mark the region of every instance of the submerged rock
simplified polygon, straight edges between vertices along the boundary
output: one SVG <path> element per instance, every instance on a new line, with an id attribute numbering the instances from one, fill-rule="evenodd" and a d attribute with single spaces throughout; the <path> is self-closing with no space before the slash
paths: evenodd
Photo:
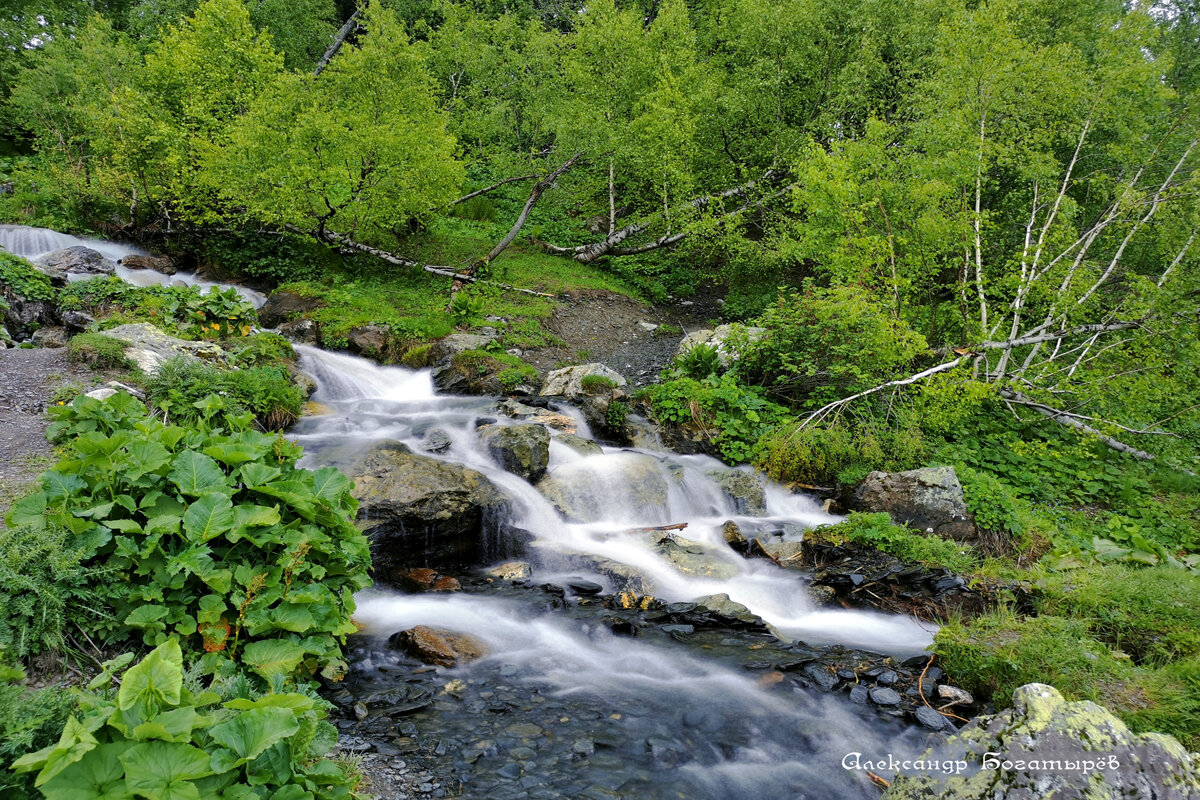
<path id="1" fill-rule="evenodd" d="M 355 481 L 354 495 L 360 502 L 359 517 L 371 539 L 375 568 L 382 572 L 399 566 L 422 565 L 456 565 L 474 563 L 486 554 L 485 521 L 503 514 L 509 501 L 483 474 L 463 466 L 412 453 L 403 444 L 386 442 L 375 446 L 347 472 Z"/>
<path id="2" fill-rule="evenodd" d="M 538 489 L 567 519 L 577 522 L 591 522 L 608 518 L 614 509 L 622 509 L 632 514 L 665 506 L 668 496 L 668 485 L 657 458 L 635 453 L 619 453 L 601 457 L 591 458 L 556 468 L 537 484 Z"/>
<path id="3" fill-rule="evenodd" d="M 504 416 L 523 421 L 541 424 L 552 430 L 561 432 L 565 434 L 575 434 L 577 429 L 576 421 L 572 417 L 555 411 L 551 409 L 526 404 L 513 399 L 507 398 L 497 403 L 495 407 L 496 412 Z M 543 402 L 532 398 L 529 402 Z"/>
<path id="4" fill-rule="evenodd" d="M 730 579 L 739 573 L 738 566 L 724 559 L 717 553 L 700 544 L 671 533 L 656 533 L 646 535 L 647 540 L 652 543 L 653 550 L 676 568 L 680 573 L 690 576 L 723 580 Z"/>
<path id="5" fill-rule="evenodd" d="M 104 331 L 104 335 L 126 343 L 126 354 L 145 373 L 153 375 L 166 360 L 179 356 L 197 360 L 224 361 L 228 354 L 220 347 L 212 343 L 189 341 L 170 336 L 149 323 L 130 323 Z"/>
<path id="6" fill-rule="evenodd" d="M 574 400 L 584 397 L 583 378 L 590 376 L 596 376 L 609 379 L 617 386 L 625 386 L 627 382 L 621 374 L 601 363 L 590 363 L 555 370 L 547 374 L 540 393 L 544 396 L 562 396 Z"/>
<path id="7" fill-rule="evenodd" d="M 389 644 L 428 664 L 446 667 L 455 667 L 481 658 L 488 653 L 487 646 L 473 637 L 451 631 L 422 626 L 395 633 L 389 640 Z"/>
<path id="8" fill-rule="evenodd" d="M 550 433 L 545 427 L 535 424 L 487 425 L 477 432 L 481 442 L 491 457 L 501 464 L 506 470 L 530 482 L 536 482 L 544 476 L 549 462 L 549 451 Z"/>
<path id="9" fill-rule="evenodd" d="M 34 266 L 58 285 L 64 285 L 73 278 L 97 275 L 111 275 L 115 273 L 116 264 L 105 257 L 98 251 L 82 246 L 74 246 L 46 254 L 34 261 Z"/>
<path id="10" fill-rule="evenodd" d="M 554 440 L 570 448 L 581 455 L 586 456 L 603 454 L 603 450 L 599 444 L 594 441 L 572 434 L 566 433 L 555 437 Z"/>
<path id="11" fill-rule="evenodd" d="M 705 474 L 717 484 L 725 495 L 731 500 L 737 513 L 741 515 L 762 516 L 766 514 L 765 489 L 762 482 L 754 473 L 734 468 L 709 469 Z"/>
<path id="12" fill-rule="evenodd" d="M 979 536 L 973 519 L 966 506 L 964 493 L 952 466 L 920 469 L 897 473 L 871 472 L 854 493 L 853 504 L 856 509 L 875 512 L 887 512 L 897 524 L 906 525 L 923 533 L 933 534 L 958 541 L 974 541 Z"/>
<path id="13" fill-rule="evenodd" d="M 1200 762 L 1172 737 L 1157 733 L 1133 734 L 1120 719 L 1093 702 L 1067 702 L 1057 690 L 1044 684 L 1029 684 L 1014 691 L 1012 708 L 992 716 L 980 716 L 920 758 L 924 760 L 965 760 L 969 766 L 967 773 L 950 775 L 935 771 L 898 775 L 880 800 L 1044 800 L 1112 800 L 1136 798 L 1171 800 L 1200 797 Z M 1081 768 L 1090 761 L 1090 770 Z"/>
<path id="14" fill-rule="evenodd" d="M 532 577 L 532 567 L 528 562 L 516 561 L 511 561 L 500 564 L 485 571 L 486 575 L 503 580 L 523 580 Z"/>

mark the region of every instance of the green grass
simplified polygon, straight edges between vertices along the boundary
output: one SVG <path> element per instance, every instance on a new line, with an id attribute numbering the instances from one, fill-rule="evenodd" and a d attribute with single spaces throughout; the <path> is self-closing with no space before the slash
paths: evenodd
<path id="1" fill-rule="evenodd" d="M 926 536 L 916 533 L 905 527 L 893 524 L 886 513 L 852 513 L 842 522 L 834 525 L 820 526 L 807 535 L 807 539 L 839 544 L 848 542 L 878 549 L 891 554 L 903 560 L 941 567 L 957 572 L 970 572 L 979 565 L 978 557 L 970 546 L 934 536 Z"/>
<path id="2" fill-rule="evenodd" d="M 72 338 L 67 344 L 67 356 L 72 361 L 85 364 L 93 369 L 131 369 L 135 364 L 125 356 L 125 344 L 118 340 L 98 333 L 82 333 Z"/>

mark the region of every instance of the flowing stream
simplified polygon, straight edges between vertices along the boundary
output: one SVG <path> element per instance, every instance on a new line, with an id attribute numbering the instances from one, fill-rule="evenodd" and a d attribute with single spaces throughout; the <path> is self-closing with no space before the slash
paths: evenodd
<path id="1" fill-rule="evenodd" d="M 688 646 L 668 636 L 618 637 L 569 603 L 547 605 L 541 592 L 469 592 L 447 595 L 405 595 L 378 588 L 360 595 L 357 619 L 376 643 L 359 649 L 356 672 L 369 686 L 394 663 L 382 641 L 390 634 L 421 624 L 476 636 L 489 647 L 487 658 L 444 674 L 463 676 L 467 699 L 441 702 L 436 718 L 425 720 L 450 742 L 449 749 L 484 757 L 456 763 L 465 797 L 534 796 L 577 796 L 592 786 L 601 797 L 873 797 L 862 775 L 840 769 L 841 757 L 851 751 L 883 753 L 917 733 L 816 691 L 766 692 L 731 654 L 744 651 L 751 640 L 714 636 Z M 548 477 L 567 480 L 587 521 L 568 522 L 534 486 L 502 469 L 477 442 L 478 421 L 516 422 L 496 413 L 495 399 L 436 395 L 429 372 L 378 366 L 361 358 L 300 346 L 301 366 L 318 381 L 314 399 L 328 407 L 328 414 L 301 419 L 291 436 L 306 448 L 305 464 L 349 465 L 377 440 L 399 440 L 418 452 L 429 433 L 438 428 L 452 443 L 440 457 L 478 470 L 514 499 L 510 524 L 535 535 L 527 554 L 535 569 L 531 584 L 565 584 L 582 577 L 614 590 L 604 571 L 588 571 L 598 559 L 625 563 L 650 580 L 659 599 L 681 603 L 722 592 L 763 619 L 784 642 L 835 643 L 908 658 L 929 645 L 932 629 L 909 618 L 871 612 L 813 609 L 800 575 L 763 560 L 742 558 L 725 544 L 721 524 L 731 519 L 748 531 L 782 528 L 799 537 L 804 529 L 837 519 L 824 514 L 812 499 L 768 486 L 765 516 L 743 516 L 708 473 L 725 466 L 711 458 L 610 447 L 587 457 L 552 438 Z M 687 522 L 680 534 L 703 547 L 721 577 L 686 576 L 652 546 L 655 537 L 628 536 L 630 528 Z M 659 474 L 667 496 L 647 500 L 625 481 L 631 462 Z M 545 734 L 522 741 L 506 727 L 522 721 Z M 505 696 L 503 726 L 491 720 L 487 702 Z M 612 751 L 578 758 L 594 744 L 607 735 Z M 580 435 L 589 435 L 579 412 L 564 406 L 556 410 L 574 418 Z M 520 757 L 506 757 L 505 740 Z"/>
<path id="2" fill-rule="evenodd" d="M 121 264 L 121 260 L 130 255 L 148 255 L 147 251 L 135 245 L 104 240 L 77 237 L 48 229 L 19 225 L 0 225 L 0 248 L 30 260 L 35 260 L 54 251 L 79 246 L 95 250 L 116 264 L 116 275 L 129 283 L 139 286 L 178 284 L 221 290 L 233 288 L 256 308 L 261 307 L 267 298 L 261 293 L 246 287 L 206 280 L 194 273 L 183 271 L 168 275 L 149 269 L 131 269 Z"/>

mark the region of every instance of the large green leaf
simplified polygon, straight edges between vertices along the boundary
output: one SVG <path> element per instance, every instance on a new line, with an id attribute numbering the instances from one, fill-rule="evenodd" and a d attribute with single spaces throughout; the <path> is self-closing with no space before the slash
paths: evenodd
<path id="1" fill-rule="evenodd" d="M 98 745 L 98 741 L 87 728 L 74 717 L 69 717 L 57 743 L 34 753 L 28 754 L 14 761 L 11 768 L 19 772 L 42 768 L 34 784 L 40 786 L 73 764 L 79 761 Z"/>
<path id="2" fill-rule="evenodd" d="M 51 501 L 72 496 L 78 493 L 87 486 L 86 482 L 76 474 L 64 474 L 53 469 L 44 473 L 42 477 L 42 488 L 46 499 Z"/>
<path id="3" fill-rule="evenodd" d="M 250 463 L 243 466 L 240 471 L 241 477 L 246 486 L 251 487 L 257 487 L 274 480 L 282 475 L 282 471 L 278 467 L 274 467 L 259 463 Z"/>
<path id="4" fill-rule="evenodd" d="M 279 523 L 281 518 L 278 507 L 272 507 L 256 505 L 239 504 L 235 509 L 235 525 L 238 529 L 253 526 L 271 526 Z"/>
<path id="5" fill-rule="evenodd" d="M 127 784 L 135 793 L 150 800 L 201 800 L 200 793 L 192 781 L 212 774 L 209 754 L 191 745 L 182 743 L 153 741 L 135 745 L 121 755 L 120 760 L 125 767 Z"/>
<path id="6" fill-rule="evenodd" d="M 172 638 L 160 645 L 140 662 L 125 673 L 118 694 L 118 707 L 123 710 L 137 708 L 143 718 L 149 718 L 165 707 L 178 705 L 180 701 L 183 675 L 182 670 L 182 654 L 178 641 Z"/>
<path id="7" fill-rule="evenodd" d="M 118 757 L 132 745 L 126 741 L 100 745 L 89 752 L 85 758 L 67 767 L 41 787 L 45 797 L 57 800 L 131 800 L 134 796 L 124 780 L 124 767 Z"/>
<path id="8" fill-rule="evenodd" d="M 170 452 L 158 442 L 147 438 L 141 438 L 129 444 L 127 451 L 134 461 L 133 465 L 126 470 L 126 477 L 132 480 L 148 473 L 156 472 L 168 463 L 171 458 Z"/>
<path id="9" fill-rule="evenodd" d="M 252 642 L 245 647 L 242 654 L 242 661 L 269 680 L 275 675 L 290 676 L 302 662 L 305 655 L 305 649 L 292 641 L 277 639 Z"/>
<path id="10" fill-rule="evenodd" d="M 314 492 L 317 496 L 327 500 L 336 506 L 343 494 L 351 489 L 353 485 L 349 479 L 338 469 L 331 467 L 324 467 L 314 471 L 313 476 Z"/>
<path id="11" fill-rule="evenodd" d="M 208 456 L 188 450 L 180 453 L 175 457 L 173 468 L 168 477 L 175 486 L 185 495 L 196 497 L 215 491 L 228 490 L 228 483 L 225 475 L 214 460 Z"/>
<path id="12" fill-rule="evenodd" d="M 253 759 L 270 747 L 295 733 L 299 728 L 299 723 L 293 711 L 286 708 L 268 707 L 252 709 L 242 712 L 235 717 L 207 730 L 213 740 L 232 751 L 240 758 Z"/>
<path id="13" fill-rule="evenodd" d="M 166 626 L 162 621 L 168 612 L 165 607 L 154 605 L 144 605 L 138 607 L 125 618 L 124 624 L 130 627 L 145 630 L 149 629 L 158 631 L 165 630 Z"/>
<path id="14" fill-rule="evenodd" d="M 151 721 L 136 726 L 130 733 L 131 738 L 140 741 L 155 739 L 171 742 L 190 742 L 194 728 L 205 719 L 197 715 L 194 706 L 184 706 L 173 710 L 159 714 Z"/>
<path id="15" fill-rule="evenodd" d="M 183 527 L 188 538 L 195 542 L 206 542 L 230 530 L 235 525 L 235 519 L 232 502 L 227 495 L 214 493 L 204 495 L 191 504 L 185 512 L 183 518 Z"/>

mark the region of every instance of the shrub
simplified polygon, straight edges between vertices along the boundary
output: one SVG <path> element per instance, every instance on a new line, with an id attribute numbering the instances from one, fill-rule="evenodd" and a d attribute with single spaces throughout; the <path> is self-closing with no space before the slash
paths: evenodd
<path id="1" fill-rule="evenodd" d="M 471 324 L 481 316 L 484 304 L 483 299 L 466 290 L 453 293 L 449 307 L 450 314 L 456 325 L 463 326 Z"/>
<path id="2" fill-rule="evenodd" d="M 152 645 L 177 635 L 189 649 L 205 653 L 206 669 L 221 670 L 237 661 L 268 680 L 323 674 L 336 677 L 344 668 L 340 644 L 352 631 L 353 592 L 368 585 L 369 547 L 352 521 L 356 506 L 349 480 L 333 467 L 313 471 L 295 468 L 300 449 L 280 438 L 232 425 L 228 432 L 180 428 L 149 417 L 144 406 L 122 391 L 104 402 L 83 395 L 67 406 L 53 408 L 48 438 L 67 448 L 67 456 L 42 476 L 41 490 L 16 502 L 8 516 L 7 524 L 41 530 L 59 527 L 72 532 L 83 565 L 126 577 L 96 587 L 120 620 L 100 628 L 113 639 L 121 639 L 130 627 L 141 631 L 145 642 Z"/>
<path id="3" fill-rule="evenodd" d="M 669 337 L 677 337 L 683 335 L 683 330 L 680 326 L 664 323 L 657 326 L 652 333 L 656 336 Z"/>
<path id="4" fill-rule="evenodd" d="M 677 377 L 690 378 L 694 380 L 702 380 L 712 375 L 720 374 L 723 370 L 720 358 L 720 352 L 716 346 L 704 343 L 698 343 L 676 357 L 673 361 L 669 373 L 669 377 Z"/>
<path id="5" fill-rule="evenodd" d="M 966 504 L 974 517 L 977 524 L 982 529 L 1010 534 L 1021 534 L 1024 528 L 1021 518 L 1020 502 L 1011 488 L 994 476 L 963 466 L 957 466 L 955 471 L 963 487 Z"/>
<path id="6" fill-rule="evenodd" d="M 270 332 L 259 332 L 243 338 L 233 340 L 230 347 L 232 364 L 239 367 L 278 366 L 287 362 L 294 362 L 298 358 L 290 341 L 278 334 Z"/>
<path id="7" fill-rule="evenodd" d="M 850 485 L 859 481 L 871 470 L 899 471 L 916 467 L 922 463 L 927 449 L 922 431 L 904 415 L 896 415 L 889 421 L 868 412 L 860 416 L 843 418 L 802 427 L 798 420 L 782 425 L 767 435 L 758 448 L 756 464 L 774 479 L 783 482 Z"/>
<path id="8" fill-rule="evenodd" d="M 595 394 L 606 393 L 617 387 L 617 382 L 611 378 L 601 375 L 585 375 L 581 380 L 581 387 L 586 394 Z"/>
<path id="9" fill-rule="evenodd" d="M 495 222 L 497 218 L 497 209 L 490 198 L 480 195 L 463 202 L 453 207 L 452 214 L 459 218 L 482 222 Z"/>
<path id="10" fill-rule="evenodd" d="M 52 688 L 30 691 L 23 685 L 24 673 L 11 667 L 0 666 L 0 795 L 8 800 L 30 800 L 40 795 L 34 786 L 34 775 L 14 774 L 9 767 L 17 757 L 49 745 L 57 740 L 70 714 L 76 708 L 76 699 L 64 689 Z"/>
<path id="11" fill-rule="evenodd" d="M 47 798 L 84 797 L 209 798 L 221 797 L 331 800 L 350 797 L 354 780 L 333 762 L 320 758 L 336 740 L 336 731 L 325 721 L 322 701 L 302 694 L 267 694 L 256 698 L 236 697 L 223 702 L 220 693 L 194 690 L 185 685 L 182 655 L 178 640 L 168 639 L 124 674 L 116 691 L 107 688 L 117 670 L 132 659 L 128 655 L 107 663 L 105 671 L 88 686 L 94 693 L 80 695 L 81 714 L 68 718 L 58 742 L 17 759 L 13 767 L 21 772 L 37 771 L 36 784 Z"/>
<path id="12" fill-rule="evenodd" d="M 624 426 L 625 420 L 629 412 L 629 407 L 625 402 L 618 400 L 613 400 L 608 405 L 605 412 L 605 424 L 608 429 L 612 431 L 619 431 Z"/>
<path id="13" fill-rule="evenodd" d="M 125 356 L 125 344 L 117 339 L 95 333 L 82 333 L 74 337 L 68 342 L 67 355 L 69 360 L 86 365 L 94 369 L 131 369 L 135 364 Z"/>
<path id="14" fill-rule="evenodd" d="M 336 257 L 325 247 L 300 236 L 238 232 L 219 236 L 206 236 L 198 255 L 202 260 L 216 264 L 244 278 L 274 284 L 318 278 Z"/>
<path id="15" fill-rule="evenodd" d="M 196 339 L 205 338 L 214 339 L 232 336 L 248 336 L 257 322 L 257 311 L 234 289 L 205 291 L 195 286 L 180 287 L 158 285 L 140 288 L 115 277 L 107 277 L 71 283 L 59 293 L 59 306 L 64 310 L 78 310 L 100 315 L 115 314 L 114 322 L 145 321 L 184 338 Z"/>
<path id="16" fill-rule="evenodd" d="M 257 367 L 228 371 L 183 356 L 167 360 L 146 384 L 148 399 L 179 423 L 191 424 L 207 416 L 226 421 L 249 412 L 263 430 L 274 431 L 283 430 L 297 420 L 305 397 L 295 385 L 286 369 L 278 367 Z"/>
<path id="17" fill-rule="evenodd" d="M 881 383 L 911 365 L 912 360 L 928 349 L 923 337 L 889 314 L 880 303 L 861 288 L 849 286 L 818 290 L 808 283 L 803 291 L 780 296 L 758 321 L 767 333 L 749 346 L 737 365 L 743 378 L 767 386 L 773 396 L 783 397 L 801 407 L 812 408 Z"/>
<path id="18" fill-rule="evenodd" d="M 106 617 L 105 604 L 97 595 L 96 585 L 102 585 L 113 576 L 93 567 L 83 566 L 84 549 L 74 535 L 64 528 L 53 526 L 0 528 L 0 584 L 6 588 L 0 595 L 0 651 L 11 657 L 24 658 L 44 650 L 58 650 L 63 646 L 64 634 L 73 624 L 86 631 Z"/>
<path id="19" fill-rule="evenodd" d="M 971 547 L 935 536 L 924 536 L 902 526 L 895 525 L 887 513 L 851 513 L 843 522 L 833 525 L 820 526 L 809 534 L 812 538 L 835 543 L 851 542 L 884 551 L 904 560 L 918 562 L 945 568 L 957 572 L 969 571 L 977 565 L 977 560 Z"/>
<path id="20" fill-rule="evenodd" d="M 401 363 L 413 369 L 418 369 L 430 366 L 429 361 L 429 355 L 432 345 L 430 344 L 423 344 L 412 347 L 405 351 L 401 359 Z"/>
<path id="21" fill-rule="evenodd" d="M 16 296 L 27 300 L 38 301 L 47 301 L 55 299 L 57 292 L 49 278 L 25 259 L 0 250 L 0 287 L 5 287 Z"/>
<path id="22" fill-rule="evenodd" d="M 714 375 L 702 380 L 682 378 L 649 387 L 642 396 L 649 402 L 653 415 L 659 422 L 676 425 L 687 430 L 699 432 L 712 442 L 723 459 L 730 463 L 742 463 L 753 455 L 758 441 L 786 416 L 786 410 L 766 400 L 756 388 L 743 386 L 728 375 L 718 377 Z"/>

